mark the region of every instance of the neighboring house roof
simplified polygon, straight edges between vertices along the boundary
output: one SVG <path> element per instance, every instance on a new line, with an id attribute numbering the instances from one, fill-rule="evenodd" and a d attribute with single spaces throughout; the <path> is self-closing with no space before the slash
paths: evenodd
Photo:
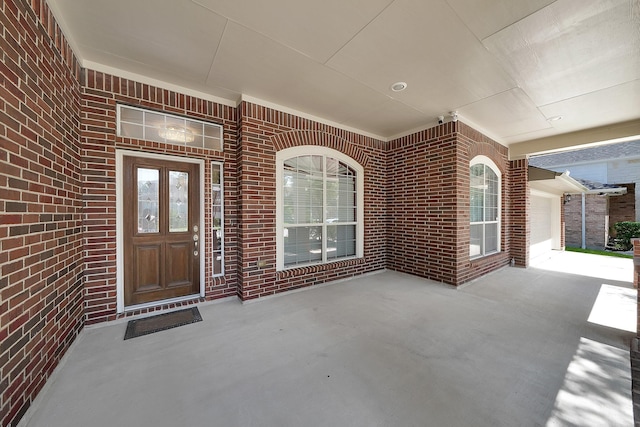
<path id="1" fill-rule="evenodd" d="M 543 168 L 578 163 L 602 162 L 608 160 L 640 157 L 640 140 L 634 141 L 610 144 L 603 145 L 595 147 L 576 150 L 538 156 L 531 157 L 529 160 L 530 165 Z"/>
<path id="2" fill-rule="evenodd" d="M 589 189 L 588 194 L 597 194 L 618 195 L 627 194 L 627 188 L 618 186 L 614 184 L 605 184 L 593 181 L 577 178 L 574 179 L 579 182 L 583 185 Z"/>
<path id="3" fill-rule="evenodd" d="M 588 180 L 570 177 L 568 171 L 563 173 L 532 166 L 528 166 L 528 177 L 530 188 L 552 194 L 561 195 L 565 193 L 579 193 L 608 195 L 612 196 L 626 194 L 628 188 L 610 184 L 605 184 Z"/>

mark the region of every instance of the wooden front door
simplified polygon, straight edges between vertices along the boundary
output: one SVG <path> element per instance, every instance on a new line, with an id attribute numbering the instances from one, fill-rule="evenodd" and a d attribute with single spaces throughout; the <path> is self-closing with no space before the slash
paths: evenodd
<path id="1" fill-rule="evenodd" d="M 197 294 L 200 290 L 200 276 L 199 261 L 201 254 L 199 206 L 199 168 L 197 164 L 125 156 L 123 164 L 124 288 L 124 306 L 129 306 Z"/>

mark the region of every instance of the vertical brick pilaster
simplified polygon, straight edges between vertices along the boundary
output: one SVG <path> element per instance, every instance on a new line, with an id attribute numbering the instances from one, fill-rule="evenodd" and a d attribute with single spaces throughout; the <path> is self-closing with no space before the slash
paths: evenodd
<path id="1" fill-rule="evenodd" d="M 510 209 L 509 216 L 511 221 L 510 228 L 510 248 L 511 256 L 515 261 L 515 265 L 523 267 L 527 267 L 529 262 L 530 233 L 530 222 L 529 218 L 530 204 L 530 194 L 528 182 L 528 159 L 510 161 Z"/>

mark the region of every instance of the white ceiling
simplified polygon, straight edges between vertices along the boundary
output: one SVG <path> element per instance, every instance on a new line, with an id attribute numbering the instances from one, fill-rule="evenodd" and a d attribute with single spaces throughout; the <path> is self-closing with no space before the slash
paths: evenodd
<path id="1" fill-rule="evenodd" d="M 257 99 L 385 139 L 435 125 L 438 116 L 457 110 L 461 119 L 506 145 L 640 118 L 640 0 L 163 0 L 47 0 L 83 65 L 123 76 L 138 75 L 233 105 L 243 99 Z M 399 80 L 409 84 L 404 92 L 392 92 L 390 86 Z M 548 121 L 549 116 L 564 116 L 560 121 Z"/>

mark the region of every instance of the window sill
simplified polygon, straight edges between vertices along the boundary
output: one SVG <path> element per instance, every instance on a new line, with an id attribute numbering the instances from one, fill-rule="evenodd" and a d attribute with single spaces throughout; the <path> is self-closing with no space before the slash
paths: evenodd
<path id="1" fill-rule="evenodd" d="M 365 261 L 364 257 L 359 258 L 353 257 L 355 258 L 348 258 L 329 262 L 320 264 L 309 264 L 302 266 L 297 266 L 283 269 L 276 272 L 279 279 L 280 278 L 286 278 L 329 270 L 350 266 L 363 264 Z"/>
<path id="2" fill-rule="evenodd" d="M 477 256 L 470 258 L 470 262 L 473 264 L 474 263 L 482 262 L 482 261 L 491 259 L 495 257 L 503 254 L 503 252 L 499 251 L 498 252 L 494 252 L 486 255 L 478 256 Z"/>

